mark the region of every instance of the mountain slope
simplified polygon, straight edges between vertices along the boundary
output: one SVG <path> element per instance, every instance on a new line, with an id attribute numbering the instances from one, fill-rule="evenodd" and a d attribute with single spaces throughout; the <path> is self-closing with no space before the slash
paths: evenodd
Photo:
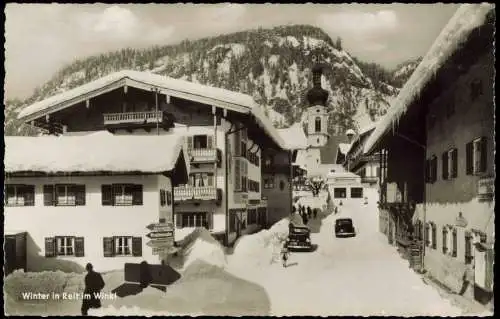
<path id="1" fill-rule="evenodd" d="M 310 71 L 312 63 L 309 53 L 314 49 L 320 49 L 328 66 L 324 73 L 323 87 L 330 92 L 329 109 L 332 115 L 330 129 L 344 130 L 350 128 L 358 129 L 372 122 L 385 113 L 391 101 L 399 91 L 400 83 L 407 79 L 408 73 L 397 73 L 397 81 L 386 71 L 379 67 L 364 63 L 352 57 L 319 28 L 302 25 L 295 25 L 245 31 L 192 41 L 184 41 L 177 45 L 157 46 L 145 50 L 125 49 L 79 60 L 63 68 L 48 82 L 36 90 L 32 96 L 24 101 L 8 102 L 5 109 L 6 120 L 4 127 L 7 135 L 32 134 L 33 130 L 20 123 L 14 118 L 21 108 L 34 102 L 75 87 L 121 69 L 132 69 L 151 72 L 249 94 L 261 105 L 277 127 L 285 127 L 296 121 L 304 121 L 303 114 L 307 106 L 305 94 L 312 84 Z"/>

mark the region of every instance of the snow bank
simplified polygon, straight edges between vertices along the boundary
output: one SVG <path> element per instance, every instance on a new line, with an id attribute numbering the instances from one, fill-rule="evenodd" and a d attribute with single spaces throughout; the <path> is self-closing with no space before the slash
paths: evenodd
<path id="1" fill-rule="evenodd" d="M 196 228 L 180 242 L 180 249 L 178 253 L 183 260 L 183 265 L 184 269 L 197 260 L 201 260 L 209 264 L 223 268 L 226 264 L 226 259 L 223 247 L 220 244 L 216 239 L 212 237 L 209 231 L 204 228 Z"/>
<path id="2" fill-rule="evenodd" d="M 24 272 L 21 270 L 17 270 L 5 277 L 4 286 L 4 294 L 15 300 L 24 300 L 29 297 L 23 297 L 23 294 L 30 293 L 62 293 L 68 284 L 74 278 L 78 278 L 83 282 L 83 274 L 65 273 L 61 271 L 28 272 Z"/>
<path id="3" fill-rule="evenodd" d="M 282 246 L 288 235 L 288 227 L 290 220 L 289 218 L 285 218 L 274 224 L 269 230 L 263 230 L 257 233 L 243 236 L 237 240 L 234 246 L 234 250 L 231 259 L 231 263 L 234 265 L 247 266 L 255 266 L 260 267 L 268 265 L 272 262 L 275 254 L 280 251 Z"/>

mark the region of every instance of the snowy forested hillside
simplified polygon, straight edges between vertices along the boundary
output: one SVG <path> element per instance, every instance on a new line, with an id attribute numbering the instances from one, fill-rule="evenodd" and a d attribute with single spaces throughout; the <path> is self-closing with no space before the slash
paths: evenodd
<path id="1" fill-rule="evenodd" d="M 418 64 L 413 61 L 401 64 L 398 69 L 390 72 L 375 64 L 362 62 L 353 57 L 342 48 L 341 38 L 334 41 L 319 28 L 302 25 L 296 25 L 246 31 L 193 41 L 184 41 L 178 45 L 158 46 L 143 50 L 129 49 L 106 53 L 75 61 L 58 71 L 51 80 L 35 90 L 32 96 L 24 101 L 7 101 L 5 107 L 5 135 L 20 135 L 33 134 L 34 130 L 16 120 L 17 114 L 21 108 L 34 102 L 83 84 L 113 72 L 124 69 L 143 70 L 249 94 L 259 103 L 265 106 L 266 113 L 277 127 L 286 127 L 294 122 L 303 120 L 303 112 L 307 105 L 304 97 L 311 84 L 310 69 L 313 63 L 308 55 L 312 49 L 320 49 L 328 66 L 324 73 L 323 87 L 330 92 L 329 108 L 332 115 L 330 129 L 334 123 L 341 129 L 362 128 L 385 113 L 391 101 Z"/>

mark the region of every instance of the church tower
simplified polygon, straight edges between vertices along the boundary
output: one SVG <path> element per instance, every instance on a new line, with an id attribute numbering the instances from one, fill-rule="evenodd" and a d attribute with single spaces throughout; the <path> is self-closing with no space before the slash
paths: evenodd
<path id="1" fill-rule="evenodd" d="M 323 68 L 319 54 L 316 54 L 312 57 L 315 64 L 312 69 L 313 83 L 313 87 L 307 92 L 307 100 L 309 105 L 307 110 L 308 134 L 308 145 L 311 147 L 322 147 L 328 142 L 328 116 L 326 103 L 327 103 L 329 93 L 321 87 L 321 79 Z"/>

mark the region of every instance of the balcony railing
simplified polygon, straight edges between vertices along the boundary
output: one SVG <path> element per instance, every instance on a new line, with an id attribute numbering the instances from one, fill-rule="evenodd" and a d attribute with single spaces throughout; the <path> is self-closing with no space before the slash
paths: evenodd
<path id="1" fill-rule="evenodd" d="M 379 177 L 373 176 L 363 176 L 365 177 L 361 177 L 361 182 L 364 183 L 377 183 L 379 179 L 377 178 Z"/>
<path id="2" fill-rule="evenodd" d="M 213 162 L 217 160 L 217 149 L 213 148 L 194 148 L 188 150 L 192 162 Z"/>
<path id="3" fill-rule="evenodd" d="M 221 200 L 221 190 L 213 186 L 201 186 L 199 187 L 185 186 L 174 187 L 174 200 L 177 202 L 191 200 Z"/>
<path id="4" fill-rule="evenodd" d="M 120 124 L 129 123 L 133 124 L 134 123 L 140 124 L 145 123 L 154 123 L 163 121 L 163 111 L 145 111 L 143 112 L 133 112 L 115 113 L 111 113 L 103 114 L 104 118 L 104 125 Z"/>

